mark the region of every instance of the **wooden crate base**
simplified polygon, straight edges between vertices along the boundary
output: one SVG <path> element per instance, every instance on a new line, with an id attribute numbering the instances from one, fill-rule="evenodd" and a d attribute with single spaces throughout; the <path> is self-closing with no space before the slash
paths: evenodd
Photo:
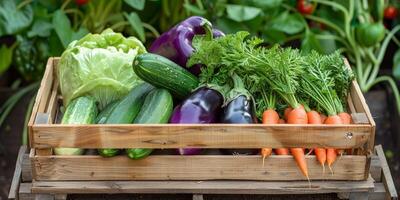
<path id="1" fill-rule="evenodd" d="M 203 199 L 203 194 L 237 194 L 246 195 L 263 194 L 267 195 L 276 194 L 283 195 L 306 194 L 312 195 L 317 194 L 336 193 L 339 199 L 391 199 L 396 200 L 398 197 L 381 146 L 376 146 L 376 154 L 372 158 L 370 172 L 370 177 L 364 181 L 311 181 L 311 185 L 306 181 L 277 181 L 273 182 L 255 181 L 32 181 L 31 165 L 26 148 L 22 146 L 17 161 L 16 169 L 11 189 L 10 190 L 9 199 L 20 199 L 61 200 L 66 199 L 68 194 L 119 194 L 123 193 L 136 194 L 193 194 L 193 199 L 199 200 Z"/>

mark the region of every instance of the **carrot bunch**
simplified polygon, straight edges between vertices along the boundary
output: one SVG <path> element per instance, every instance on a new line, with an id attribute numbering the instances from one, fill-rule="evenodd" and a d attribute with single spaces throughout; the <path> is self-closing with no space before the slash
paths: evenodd
<path id="1" fill-rule="evenodd" d="M 308 96 L 313 102 L 313 104 L 317 105 L 323 112 L 327 114 L 327 116 L 323 121 L 321 116 L 318 112 L 312 111 L 309 112 L 310 119 L 309 120 L 309 124 L 325 124 L 329 125 L 340 124 L 346 124 L 351 123 L 351 117 L 348 113 L 344 112 L 344 103 L 347 93 L 347 89 L 344 93 L 342 90 L 347 88 L 351 80 L 347 77 L 343 77 L 345 72 L 340 72 L 337 66 L 332 66 L 332 59 L 336 59 L 337 63 L 343 62 L 337 55 L 327 56 L 323 56 L 313 51 L 308 58 L 309 65 L 305 68 L 305 72 L 301 79 L 302 89 L 301 87 L 302 96 Z M 336 161 L 338 149 L 330 148 L 315 148 L 315 154 L 318 161 L 322 166 L 324 172 L 325 161 L 333 174 L 332 165 Z M 339 98 L 338 93 L 343 95 Z M 342 66 L 341 71 L 345 70 Z M 337 70 L 334 75 L 334 69 Z"/>

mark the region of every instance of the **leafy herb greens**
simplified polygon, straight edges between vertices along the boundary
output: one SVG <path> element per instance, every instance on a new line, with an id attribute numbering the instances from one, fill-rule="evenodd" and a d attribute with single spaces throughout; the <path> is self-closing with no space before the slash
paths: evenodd
<path id="1" fill-rule="evenodd" d="M 212 84 L 223 85 L 230 84 L 232 75 L 236 74 L 243 80 L 246 89 L 255 96 L 257 111 L 259 117 L 263 110 L 274 107 L 279 99 L 275 98 L 278 97 L 293 108 L 297 108 L 300 104 L 300 102 L 311 101 L 310 104 L 319 106 L 329 114 L 343 111 L 350 83 L 354 77 L 350 69 L 347 69 L 342 58 L 338 52 L 328 56 L 324 56 L 314 52 L 303 56 L 299 50 L 290 48 L 283 48 L 277 45 L 268 49 L 262 47 L 264 41 L 256 37 L 249 37 L 249 32 L 239 32 L 209 41 L 200 36 L 194 38 L 193 43 L 196 50 L 186 65 L 202 64 L 208 66 L 203 68 L 200 77 L 201 84 Z M 309 99 L 305 100 L 303 98 L 308 96 Z"/>

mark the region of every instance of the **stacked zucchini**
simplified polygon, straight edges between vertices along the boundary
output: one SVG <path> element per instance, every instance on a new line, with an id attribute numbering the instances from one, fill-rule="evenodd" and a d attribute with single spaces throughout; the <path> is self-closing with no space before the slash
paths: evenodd
<path id="1" fill-rule="evenodd" d="M 171 95 L 167 90 L 155 87 L 145 82 L 138 85 L 131 90 L 127 96 L 120 100 L 112 102 L 108 105 L 97 115 L 97 110 L 95 102 L 91 97 L 80 97 L 73 100 L 68 106 L 62 120 L 62 124 L 90 124 L 94 123 L 103 124 L 129 124 L 133 123 L 144 124 L 152 124 L 167 123 L 172 112 L 173 106 L 173 100 Z M 151 149 L 134 148 L 130 149 L 126 149 L 127 156 L 132 159 L 140 159 L 148 156 L 153 150 Z M 60 148 L 55 150 L 56 155 L 78 155 L 83 153 L 83 149 L 71 148 Z M 98 153 L 104 157 L 112 157 L 122 152 L 118 149 L 106 148 L 104 149 L 98 149 Z"/>

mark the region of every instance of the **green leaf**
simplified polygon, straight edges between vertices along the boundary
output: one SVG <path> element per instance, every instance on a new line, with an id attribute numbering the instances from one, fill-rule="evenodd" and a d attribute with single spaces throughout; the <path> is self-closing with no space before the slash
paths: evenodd
<path id="1" fill-rule="evenodd" d="M 20 9 L 18 9 L 16 3 L 18 1 L 10 0 L 1 0 L 0 3 L 0 36 L 5 35 L 11 35 L 19 32 L 26 28 L 32 23 L 33 17 L 33 13 L 32 8 L 29 4 L 24 6 Z"/>
<path id="2" fill-rule="evenodd" d="M 188 3 L 184 3 L 183 7 L 188 11 L 196 15 L 204 15 L 206 14 L 206 10 L 203 10 L 193 5 Z"/>
<path id="3" fill-rule="evenodd" d="M 337 48 L 336 42 L 333 38 L 327 38 L 322 39 L 318 38 L 322 52 L 320 53 L 326 54 L 330 54 L 334 52 Z M 322 31 L 320 34 L 320 35 L 325 36 L 332 36 L 332 33 L 331 33 L 327 31 Z"/>
<path id="4" fill-rule="evenodd" d="M 137 34 L 140 40 L 143 42 L 145 41 L 145 34 L 143 25 L 139 17 L 135 12 L 131 12 L 129 15 L 126 13 L 124 13 L 124 15 L 127 19 L 131 26 Z"/>
<path id="5" fill-rule="evenodd" d="M 71 41 L 72 37 L 72 32 L 71 25 L 70 21 L 65 13 L 61 10 L 58 10 L 54 13 L 52 23 L 55 30 L 60 40 L 64 47 L 65 49 Z"/>
<path id="6" fill-rule="evenodd" d="M 393 58 L 393 76 L 398 80 L 400 80 L 400 49 L 398 50 L 397 50 Z"/>
<path id="7" fill-rule="evenodd" d="M 256 7 L 266 9 L 276 8 L 280 6 L 282 4 L 282 0 L 251 0 L 252 4 Z"/>
<path id="8" fill-rule="evenodd" d="M 237 22 L 241 22 L 245 21 L 250 20 L 258 16 L 262 11 L 261 9 L 254 7 L 247 6 L 237 5 L 228 4 L 226 7 L 227 13 L 229 18 Z"/>
<path id="9" fill-rule="evenodd" d="M 2 45 L 0 49 L 0 75 L 8 69 L 11 63 L 12 59 L 13 50 L 15 45 L 9 48 L 5 45 Z"/>
<path id="10" fill-rule="evenodd" d="M 302 53 L 305 54 L 306 54 L 312 51 L 312 50 L 316 50 L 318 52 L 322 53 L 323 51 L 321 46 L 319 42 L 314 33 L 310 32 L 306 33 L 305 37 L 302 42 L 301 47 Z"/>
<path id="11" fill-rule="evenodd" d="M 89 32 L 86 28 L 80 28 L 77 32 L 73 31 L 71 27 L 71 23 L 66 14 L 61 10 L 57 10 L 54 14 L 52 23 L 55 31 L 62 44 L 65 48 L 74 40 L 80 39 L 81 38 Z"/>
<path id="12" fill-rule="evenodd" d="M 143 10 L 145 5 L 145 0 L 124 0 L 125 4 L 126 3 L 133 8 L 139 10 Z"/>
<path id="13" fill-rule="evenodd" d="M 220 29 L 225 33 L 235 33 L 242 30 L 247 30 L 247 28 L 241 23 L 239 23 L 235 21 L 225 18 L 218 18 L 216 22 L 216 27 Z"/>
<path id="14" fill-rule="evenodd" d="M 263 31 L 263 40 L 264 38 L 266 42 L 271 43 L 280 43 L 284 42 L 287 37 L 286 37 L 285 33 L 278 30 L 272 28 L 268 28 Z"/>
<path id="15" fill-rule="evenodd" d="M 288 34 L 295 34 L 300 32 L 304 29 L 304 25 L 302 16 L 297 13 L 293 14 L 289 14 L 289 12 L 284 12 L 281 14 L 276 18 L 270 21 L 271 22 L 267 24 L 267 27 L 270 27 L 276 30 L 278 30 Z"/>
<path id="16" fill-rule="evenodd" d="M 36 19 L 30 31 L 27 33 L 28 37 L 33 37 L 38 36 L 43 37 L 47 37 L 49 36 L 51 31 L 53 27 L 54 26 L 50 23 L 44 20 L 38 19 L 37 21 Z"/>
<path id="17" fill-rule="evenodd" d="M 81 27 L 77 32 L 72 32 L 71 38 L 71 42 L 75 40 L 78 40 L 85 36 L 85 35 L 89 33 L 89 31 L 85 28 Z"/>

